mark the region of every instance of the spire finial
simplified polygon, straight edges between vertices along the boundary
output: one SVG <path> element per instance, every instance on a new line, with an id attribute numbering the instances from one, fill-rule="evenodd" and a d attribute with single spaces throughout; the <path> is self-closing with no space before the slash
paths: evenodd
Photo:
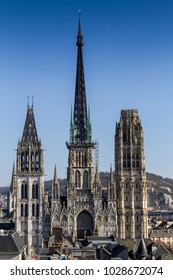
<path id="1" fill-rule="evenodd" d="M 71 115 L 70 124 L 70 128 L 74 127 L 73 126 L 73 114 L 72 103 L 71 105 Z"/>
<path id="2" fill-rule="evenodd" d="M 112 172 L 112 162 L 110 165 L 110 172 Z"/>
<path id="3" fill-rule="evenodd" d="M 32 109 L 34 106 L 34 96 L 32 96 Z"/>
<path id="4" fill-rule="evenodd" d="M 29 108 L 29 101 L 30 97 L 28 95 L 27 97 L 27 108 Z"/>
<path id="5" fill-rule="evenodd" d="M 16 171 L 15 160 L 13 161 L 13 165 L 12 174 L 15 175 L 16 173 Z"/>
<path id="6" fill-rule="evenodd" d="M 83 46 L 83 36 L 81 30 L 81 24 L 80 20 L 81 10 L 79 10 L 78 15 L 79 18 L 78 23 L 78 29 L 77 42 L 76 44 L 79 48 L 79 46 Z"/>
<path id="7" fill-rule="evenodd" d="M 58 180 L 57 179 L 57 170 L 56 165 L 55 163 L 54 170 L 54 181 Z"/>
<path id="8" fill-rule="evenodd" d="M 81 15 L 81 10 L 79 8 L 78 13 L 79 18 Z"/>

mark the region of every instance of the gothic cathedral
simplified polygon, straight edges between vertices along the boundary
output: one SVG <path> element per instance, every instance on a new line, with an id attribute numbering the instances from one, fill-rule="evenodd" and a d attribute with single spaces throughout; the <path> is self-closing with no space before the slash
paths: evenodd
<path id="1" fill-rule="evenodd" d="M 116 206 L 115 187 L 113 179 L 110 187 L 111 191 L 107 197 L 107 199 L 103 198 L 102 187 L 99 178 L 98 166 L 94 167 L 93 151 L 96 147 L 96 143 L 92 142 L 92 130 L 91 126 L 90 113 L 87 109 L 86 94 L 84 74 L 83 53 L 82 54 L 83 40 L 81 29 L 80 17 L 79 19 L 78 28 L 77 42 L 76 44 L 78 49 L 77 56 L 76 83 L 75 92 L 74 111 L 71 115 L 70 128 L 70 140 L 66 144 L 69 151 L 67 174 L 67 197 L 64 203 L 61 202 L 60 191 L 54 189 L 59 188 L 58 184 L 53 184 L 52 210 L 51 225 L 52 229 L 60 225 L 68 232 L 72 234 L 74 238 L 83 238 L 85 232 L 89 235 L 93 235 L 106 236 L 111 234 L 115 235 L 116 227 Z"/>
<path id="2" fill-rule="evenodd" d="M 92 129 L 90 117 L 90 111 L 87 107 L 83 57 L 83 37 L 79 17 L 77 40 L 77 56 L 76 79 L 74 106 L 71 110 L 70 131 L 69 141 L 65 143 L 68 150 L 67 185 L 67 192 L 65 197 L 61 195 L 56 166 L 54 172 L 54 178 L 52 181 L 52 189 L 50 200 L 47 193 L 44 192 L 44 167 L 43 150 L 41 140 L 38 138 L 34 115 L 33 106 L 28 105 L 25 124 L 22 137 L 17 146 L 17 152 L 16 169 L 13 165 L 13 171 L 10 190 L 10 209 L 13 210 L 16 225 L 16 229 L 23 238 L 28 249 L 28 255 L 32 257 L 32 252 L 37 253 L 48 240 L 49 236 L 56 231 L 56 228 L 61 227 L 64 231 L 71 235 L 74 240 L 82 238 L 86 235 L 103 237 L 112 235 L 121 238 L 138 238 L 148 236 L 147 208 L 147 189 L 144 156 L 144 146 L 143 131 L 137 110 L 122 110 L 120 120 L 116 126 L 115 139 L 115 175 L 110 168 L 110 180 L 106 187 L 101 185 L 99 176 L 98 163 L 94 161 L 94 152 L 96 148 L 96 143 L 92 139 Z"/>

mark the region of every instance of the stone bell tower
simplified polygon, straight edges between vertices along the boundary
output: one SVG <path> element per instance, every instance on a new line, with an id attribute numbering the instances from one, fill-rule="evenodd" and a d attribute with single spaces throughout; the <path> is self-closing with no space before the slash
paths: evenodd
<path id="1" fill-rule="evenodd" d="M 115 167 L 116 185 L 117 207 L 118 236 L 120 238 L 127 238 L 148 237 L 148 226 L 147 203 L 147 188 L 145 167 L 144 148 L 144 142 L 143 131 L 140 118 L 139 118 L 137 110 L 122 110 L 120 120 L 116 126 L 115 139 Z"/>
<path id="2" fill-rule="evenodd" d="M 17 191 L 16 193 L 17 197 L 16 202 L 16 229 L 23 238 L 28 250 L 28 256 L 31 257 L 33 253 L 38 253 L 40 248 L 42 244 L 43 228 L 43 207 L 44 185 L 44 173 L 43 150 L 41 140 L 38 138 L 34 115 L 33 105 L 30 107 L 28 103 L 26 118 L 23 133 L 21 140 L 19 140 L 17 148 L 16 180 Z"/>

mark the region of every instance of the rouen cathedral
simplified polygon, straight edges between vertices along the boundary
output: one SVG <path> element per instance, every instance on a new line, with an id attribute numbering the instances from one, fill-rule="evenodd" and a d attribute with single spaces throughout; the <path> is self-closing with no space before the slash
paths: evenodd
<path id="1" fill-rule="evenodd" d="M 38 253 L 53 232 L 55 228 L 60 227 L 71 235 L 73 240 L 83 238 L 84 235 L 101 237 L 108 236 L 113 236 L 116 238 L 148 238 L 147 191 L 144 157 L 144 144 L 143 131 L 140 119 L 137 110 L 121 110 L 120 121 L 116 124 L 115 137 L 115 172 L 110 167 L 110 178 L 107 190 L 103 196 L 103 189 L 99 177 L 98 162 L 94 160 L 94 151 L 97 147 L 97 143 L 92 140 L 92 129 L 90 117 L 90 110 L 87 106 L 85 81 L 84 74 L 83 51 L 83 37 L 79 17 L 77 40 L 77 55 L 76 82 L 74 102 L 74 107 L 71 111 L 70 130 L 69 141 L 65 142 L 68 150 L 67 179 L 67 188 L 66 197 L 61 197 L 60 192 L 60 188 L 55 165 L 54 176 L 52 183 L 52 190 L 50 199 L 44 191 L 44 151 L 41 141 L 38 137 L 33 106 L 28 105 L 24 127 L 22 136 L 17 145 L 16 165 L 14 163 L 10 192 L 10 209 L 14 214 L 16 230 L 23 238 L 28 250 L 28 255 L 31 255 L 33 250 Z"/>

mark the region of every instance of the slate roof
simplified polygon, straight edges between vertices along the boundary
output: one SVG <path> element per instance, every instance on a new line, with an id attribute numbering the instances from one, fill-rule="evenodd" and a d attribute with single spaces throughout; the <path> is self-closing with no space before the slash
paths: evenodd
<path id="1" fill-rule="evenodd" d="M 134 246 L 134 239 L 130 238 L 123 239 L 119 238 L 117 238 L 117 240 L 120 244 L 125 246 L 127 247 L 129 252 L 133 250 Z M 144 238 L 144 241 L 147 248 L 153 244 L 153 241 L 149 238 Z M 140 241 L 141 241 L 141 238 L 137 238 L 135 239 L 136 243 L 136 249 L 138 249 Z"/>
<path id="2" fill-rule="evenodd" d="M 93 236 L 87 236 L 88 240 L 92 242 L 95 241 L 101 241 L 105 242 L 103 241 L 109 242 L 114 241 L 115 243 L 115 240 L 111 237 L 107 237 Z"/>
<path id="3" fill-rule="evenodd" d="M 112 259 L 119 258 L 125 260 L 129 259 L 128 258 L 128 251 L 127 247 L 117 244 L 111 245 L 113 244 L 110 244 L 106 246 L 105 245 L 104 250 L 106 249 L 108 253 L 109 251 L 110 255 L 111 260 Z"/>
<path id="4" fill-rule="evenodd" d="M 170 227 L 168 231 L 167 229 L 157 230 L 157 229 L 152 231 L 150 234 L 150 237 L 169 237 L 173 236 L 173 231 L 172 226 L 171 229 Z"/>
<path id="5" fill-rule="evenodd" d="M 160 243 L 159 245 L 153 253 L 153 257 L 154 256 L 156 260 L 162 259 L 162 255 L 170 255 L 170 252 L 166 249 L 164 245 Z"/>
<path id="6" fill-rule="evenodd" d="M 134 252 L 133 251 L 135 247 L 135 253 L 137 253 L 137 251 L 138 251 L 141 240 L 141 238 L 136 238 L 135 241 L 135 246 L 134 243 L 134 239 L 130 238 L 123 239 L 117 238 L 117 241 L 122 245 L 123 245 L 128 248 L 128 251 L 129 257 L 133 259 Z M 150 254 L 152 250 L 152 245 L 154 242 L 149 238 L 144 238 L 145 245 L 147 249 L 147 253 Z"/>
<path id="7" fill-rule="evenodd" d="M 23 240 L 16 231 L 15 233 L 14 233 L 10 235 L 1 235 L 0 238 L 0 254 L 18 254 L 23 250 L 25 246 Z"/>
<path id="8" fill-rule="evenodd" d="M 26 119 L 24 128 L 21 142 L 23 143 L 21 144 L 25 144 L 30 142 L 33 143 L 38 143 L 38 139 L 36 127 L 34 115 L 33 109 L 33 105 L 32 107 L 28 107 Z"/>

